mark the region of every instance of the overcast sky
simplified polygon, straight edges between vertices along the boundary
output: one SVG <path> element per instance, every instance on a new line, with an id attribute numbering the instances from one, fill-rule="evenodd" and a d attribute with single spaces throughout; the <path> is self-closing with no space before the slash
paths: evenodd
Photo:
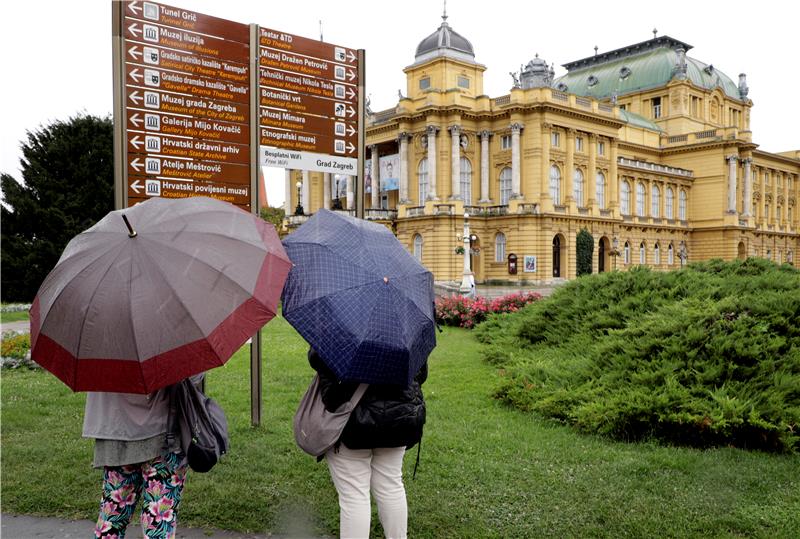
<path id="1" fill-rule="evenodd" d="M 477 61 L 485 65 L 484 92 L 492 98 L 507 94 L 512 84 L 510 74 L 537 54 L 556 67 L 556 77 L 566 73 L 561 64 L 592 55 L 597 44 L 600 53 L 653 38 L 653 29 L 694 46 L 687 55 L 713 65 L 737 82 L 739 73 L 745 73 L 754 105 L 750 119 L 755 141 L 764 150 L 774 152 L 800 149 L 800 37 L 800 3 L 765 0 L 760 2 L 676 0 L 658 3 L 635 1 L 558 1 L 448 0 L 447 11 L 449 26 L 472 42 Z M 83 112 L 103 116 L 112 112 L 111 0 L 5 1 L 0 14 L 0 43 L 2 70 L 0 129 L 0 171 L 19 178 L 20 143 L 28 130 Z M 321 20 L 324 41 L 366 51 L 366 91 L 376 112 L 396 105 L 398 88 L 406 92 L 404 68 L 413 63 L 417 44 L 441 25 L 442 2 L 427 0 L 386 1 L 258 0 L 170 0 L 161 3 L 243 23 L 252 23 L 318 40 Z M 283 204 L 282 172 L 267 171 L 269 204 Z"/>

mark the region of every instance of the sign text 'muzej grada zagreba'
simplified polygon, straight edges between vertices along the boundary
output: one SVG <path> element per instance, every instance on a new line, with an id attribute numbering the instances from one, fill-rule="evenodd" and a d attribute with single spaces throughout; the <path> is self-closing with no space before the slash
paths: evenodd
<path id="1" fill-rule="evenodd" d="M 114 3 L 115 89 L 115 147 L 117 207 L 130 206 L 154 196 L 168 197 L 211 196 L 252 210 L 258 165 L 351 174 L 357 174 L 361 117 L 359 110 L 359 57 L 355 50 L 276 31 L 226 20 L 154 2 L 136 0 Z"/>

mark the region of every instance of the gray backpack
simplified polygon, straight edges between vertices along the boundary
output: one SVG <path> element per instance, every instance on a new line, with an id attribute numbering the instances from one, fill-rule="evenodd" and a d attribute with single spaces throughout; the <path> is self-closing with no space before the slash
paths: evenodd
<path id="1" fill-rule="evenodd" d="M 196 384 L 188 378 L 172 386 L 171 413 L 175 414 L 176 427 L 170 428 L 170 433 L 176 432 L 180 435 L 182 447 L 186 455 L 189 467 L 196 472 L 208 472 L 229 449 L 228 429 L 226 417 L 218 403 L 203 393 Z"/>
<path id="2" fill-rule="evenodd" d="M 295 441 L 302 450 L 315 457 L 321 457 L 337 443 L 347 423 L 351 413 L 363 396 L 369 384 L 360 383 L 350 400 L 344 403 L 335 412 L 329 412 L 325 407 L 319 382 L 319 377 L 317 373 L 301 400 L 293 421 Z"/>

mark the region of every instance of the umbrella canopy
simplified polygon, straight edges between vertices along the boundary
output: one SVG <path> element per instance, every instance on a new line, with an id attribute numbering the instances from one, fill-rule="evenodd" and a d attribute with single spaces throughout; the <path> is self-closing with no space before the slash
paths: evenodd
<path id="1" fill-rule="evenodd" d="M 315 349 L 340 380 L 390 384 L 409 384 L 435 346 L 433 275 L 416 261 L 386 227 L 327 210 L 321 210 L 283 241 L 293 265 L 282 294 L 282 315 Z"/>
<path id="2" fill-rule="evenodd" d="M 223 363 L 260 328 L 275 316 L 279 294 L 291 265 L 273 226 L 227 202 L 204 197 L 179 199 L 154 198 L 130 208 L 109 213 L 95 225 L 70 241 L 57 264 L 42 284 L 31 308 L 31 357 L 76 391 L 148 393 Z"/>

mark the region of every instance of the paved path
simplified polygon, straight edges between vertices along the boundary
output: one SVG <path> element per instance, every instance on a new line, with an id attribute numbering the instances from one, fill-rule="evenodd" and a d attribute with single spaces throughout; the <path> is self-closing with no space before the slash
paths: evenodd
<path id="1" fill-rule="evenodd" d="M 36 517 L 24 515 L 14 515 L 3 512 L 0 530 L 0 536 L 4 539 L 80 539 L 93 536 L 95 522 L 87 520 L 71 520 L 48 517 Z M 183 528 L 179 526 L 175 538 L 182 539 L 278 539 L 283 536 L 256 534 L 245 534 L 223 530 L 191 528 Z M 129 525 L 127 537 L 134 539 L 141 537 L 140 529 L 136 523 Z"/>
<path id="2" fill-rule="evenodd" d="M 0 325 L 0 332 L 13 331 L 18 331 L 29 332 L 30 328 L 30 324 L 29 320 L 21 320 L 23 321 L 5 322 Z"/>

